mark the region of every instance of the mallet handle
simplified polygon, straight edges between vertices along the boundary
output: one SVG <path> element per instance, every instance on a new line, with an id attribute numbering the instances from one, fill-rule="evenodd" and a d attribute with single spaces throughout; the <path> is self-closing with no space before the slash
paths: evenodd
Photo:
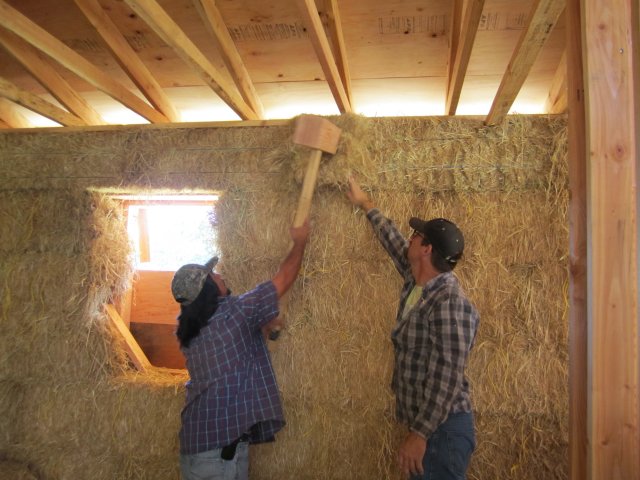
<path id="1" fill-rule="evenodd" d="M 294 218 L 293 227 L 299 227 L 303 224 L 305 219 L 309 214 L 312 199 L 314 191 L 321 158 L 322 154 L 322 150 L 314 149 L 311 152 L 307 168 L 303 182 L 302 190 L 299 199 L 297 210 Z"/>

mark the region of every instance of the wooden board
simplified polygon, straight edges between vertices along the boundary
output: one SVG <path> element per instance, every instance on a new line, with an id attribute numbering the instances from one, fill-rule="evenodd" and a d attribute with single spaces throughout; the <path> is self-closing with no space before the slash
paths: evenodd
<path id="1" fill-rule="evenodd" d="M 130 319 L 131 323 L 148 323 L 163 324 L 175 326 L 176 322 L 176 318 L 179 312 L 179 307 L 173 298 L 170 287 L 174 272 L 156 271 L 149 271 L 139 270 L 136 275 L 133 286 L 131 312 Z"/>
<path id="2" fill-rule="evenodd" d="M 180 369 L 185 368 L 185 360 L 179 348 L 179 344 L 175 334 L 175 326 L 163 324 L 145 323 L 137 323 L 133 322 L 130 326 L 132 334 L 153 366 Z"/>
<path id="3" fill-rule="evenodd" d="M 119 335 L 123 343 L 124 348 L 128 355 L 131 361 L 137 369 L 143 372 L 150 368 L 151 365 L 147 356 L 144 351 L 133 336 L 122 320 L 114 305 L 106 304 L 105 308 L 111 322 L 111 324 Z"/>
<path id="4" fill-rule="evenodd" d="M 589 345 L 587 417 L 589 437 L 587 478 L 591 480 L 640 480 L 640 376 L 638 294 L 638 197 L 637 183 L 640 152 L 640 93 L 638 89 L 639 62 L 638 2 L 622 0 L 585 0 L 582 4 L 584 43 L 587 152 L 589 165 L 587 176 L 587 210 L 589 230 L 588 294 L 589 302 L 588 327 Z"/>

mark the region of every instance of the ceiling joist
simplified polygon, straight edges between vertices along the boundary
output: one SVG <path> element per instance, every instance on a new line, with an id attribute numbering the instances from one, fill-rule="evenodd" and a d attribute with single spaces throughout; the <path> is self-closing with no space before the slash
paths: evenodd
<path id="1" fill-rule="evenodd" d="M 141 92 L 154 107 L 161 112 L 172 122 L 178 122 L 180 117 L 161 87 L 118 29 L 105 12 L 97 0 L 73 0 L 103 39 L 123 70 L 124 70 Z"/>
<path id="2" fill-rule="evenodd" d="M 451 17 L 449 24 L 449 52 L 447 70 L 447 77 L 448 79 L 452 78 L 452 74 L 459 42 L 460 41 L 460 37 L 463 9 L 465 0 L 452 0 Z"/>
<path id="3" fill-rule="evenodd" d="M 214 0 L 194 0 L 197 9 L 205 25 L 212 36 L 216 41 L 225 63 L 243 98 L 260 119 L 264 117 L 263 108 L 249 74 L 230 34 L 222 16 L 217 7 Z"/>
<path id="4" fill-rule="evenodd" d="M 5 48 L 17 60 L 45 87 L 50 94 L 72 113 L 85 121 L 87 125 L 102 125 L 107 124 L 102 118 L 88 103 L 83 97 L 79 95 L 55 69 L 49 58 L 14 34 L 0 27 L 0 42 Z"/>
<path id="5" fill-rule="evenodd" d="M 31 125 L 24 116 L 17 111 L 14 107 L 14 103 L 0 97 L 0 120 L 4 124 L 3 127 L 6 126 L 10 128 L 27 128 L 31 127 Z"/>
<path id="6" fill-rule="evenodd" d="M 446 103 L 446 115 L 455 115 L 457 108 L 472 50 L 484 6 L 485 0 L 466 0 L 460 28 L 456 28 L 461 37 L 451 44 L 456 46 L 455 52 L 452 52 L 452 67 L 449 72 L 450 75 L 448 81 Z"/>
<path id="7" fill-rule="evenodd" d="M 0 96 L 65 126 L 84 126 L 87 124 L 82 119 L 31 93 L 21 89 L 9 81 L 0 77 Z"/>
<path id="8" fill-rule="evenodd" d="M 567 78 L 567 71 L 566 50 L 563 54 L 555 74 L 545 105 L 545 110 L 547 113 L 556 114 L 562 113 L 566 111 L 568 103 Z"/>
<path id="9" fill-rule="evenodd" d="M 266 2 L 257 0 L 239 2 L 216 0 L 57 0 L 0 0 L 0 76 L 81 118 L 89 125 L 119 122 L 139 123 L 139 115 L 155 123 L 180 123 L 180 113 L 199 120 L 262 119 L 308 113 L 351 112 L 357 107 L 360 114 L 393 115 L 437 114 L 444 104 L 446 113 L 489 114 L 486 121 L 497 122 L 510 110 L 535 112 L 560 111 L 564 108 L 563 67 L 557 67 L 564 47 L 562 25 L 544 24 L 544 17 L 565 0 L 530 0 L 514 2 L 475 0 L 416 3 L 403 0 L 306 0 Z M 115 116 L 123 104 L 137 114 L 134 119 Z M 12 104 L 35 127 L 40 120 Z M 542 49 L 534 35 L 544 37 L 554 28 Z"/>
<path id="10" fill-rule="evenodd" d="M 58 62 L 65 67 L 144 118 L 153 123 L 168 123 L 167 117 L 153 108 L 111 77 L 89 62 L 80 55 L 6 3 L 4 0 L 0 0 L 0 25 L 17 35 Z"/>
<path id="11" fill-rule="evenodd" d="M 244 120 L 255 120 L 259 118 L 255 111 L 248 105 L 234 87 L 226 80 L 188 37 L 178 25 L 155 0 L 124 0 L 164 41 L 171 46 L 180 58 L 194 69 L 199 75 L 218 95 L 226 104 Z"/>
<path id="12" fill-rule="evenodd" d="M 503 77 L 489 113 L 485 120 L 486 125 L 494 125 L 500 123 L 508 113 L 525 81 L 539 53 L 552 31 L 565 6 L 565 0 L 536 0 L 532 8 L 527 25 L 524 29 Z"/>
<path id="13" fill-rule="evenodd" d="M 350 72 L 347 59 L 345 42 L 342 27 L 340 12 L 338 8 L 337 0 L 324 0 L 324 6 L 326 13 L 327 21 L 327 25 L 337 68 L 349 102 L 352 106 L 353 102 Z"/>
<path id="14" fill-rule="evenodd" d="M 311 40 L 331 91 L 341 113 L 346 113 L 352 111 L 351 103 L 348 97 L 339 72 L 320 18 L 315 5 L 314 0 L 297 0 L 298 5 Z"/>

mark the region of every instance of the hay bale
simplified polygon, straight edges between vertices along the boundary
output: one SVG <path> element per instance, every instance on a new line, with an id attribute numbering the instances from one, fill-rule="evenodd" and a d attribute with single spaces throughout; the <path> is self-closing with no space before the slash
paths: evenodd
<path id="1" fill-rule="evenodd" d="M 564 117 L 511 116 L 499 127 L 485 127 L 478 118 L 420 118 L 374 119 L 345 115 L 330 118 L 344 130 L 336 156 L 323 160 L 311 215 L 313 231 L 301 274 L 282 309 L 288 324 L 279 341 L 270 345 L 288 422 L 275 443 L 256 447 L 251 466 L 252 478 L 401 478 L 394 464 L 395 450 L 404 432 L 393 420 L 393 398 L 388 387 L 392 365 L 391 334 L 401 282 L 361 215 L 344 197 L 347 175 L 356 175 L 377 205 L 407 233 L 409 216 L 447 216 L 460 225 L 467 239 L 467 254 L 457 273 L 481 314 L 481 324 L 470 367 L 478 429 L 478 445 L 469 478 L 567 479 L 567 218 L 566 130 Z M 0 453 L 37 467 L 38 478 L 148 479 L 177 477 L 177 433 L 186 377 L 158 368 L 144 375 L 133 372 L 101 306 L 125 290 L 132 279 L 122 206 L 109 197 L 114 193 L 214 192 L 222 195 L 216 211 L 218 244 L 222 251 L 221 268 L 233 290 L 240 292 L 273 275 L 289 246 L 288 233 L 309 151 L 291 143 L 292 124 L 275 127 L 170 129 L 135 128 L 89 132 L 1 133 L 0 186 L 0 295 L 2 299 L 0 351 Z"/>

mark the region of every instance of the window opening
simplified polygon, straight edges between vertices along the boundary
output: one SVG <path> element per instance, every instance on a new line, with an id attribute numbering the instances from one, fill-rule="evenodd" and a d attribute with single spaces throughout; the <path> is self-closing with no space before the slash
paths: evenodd
<path id="1" fill-rule="evenodd" d="M 213 256 L 218 255 L 215 207 L 218 195 L 161 195 L 141 196 L 123 195 L 114 197 L 122 200 L 127 214 L 127 230 L 133 249 L 132 257 L 135 273 L 131 288 L 115 308 L 131 334 L 130 338 L 124 333 L 125 341 L 136 343 L 153 366 L 184 369 L 184 360 L 175 336 L 176 318 L 179 312 L 179 307 L 172 297 L 170 286 L 174 272 L 181 266 L 187 263 L 203 264 Z M 132 357 L 133 363 L 139 368 L 139 362 Z"/>

